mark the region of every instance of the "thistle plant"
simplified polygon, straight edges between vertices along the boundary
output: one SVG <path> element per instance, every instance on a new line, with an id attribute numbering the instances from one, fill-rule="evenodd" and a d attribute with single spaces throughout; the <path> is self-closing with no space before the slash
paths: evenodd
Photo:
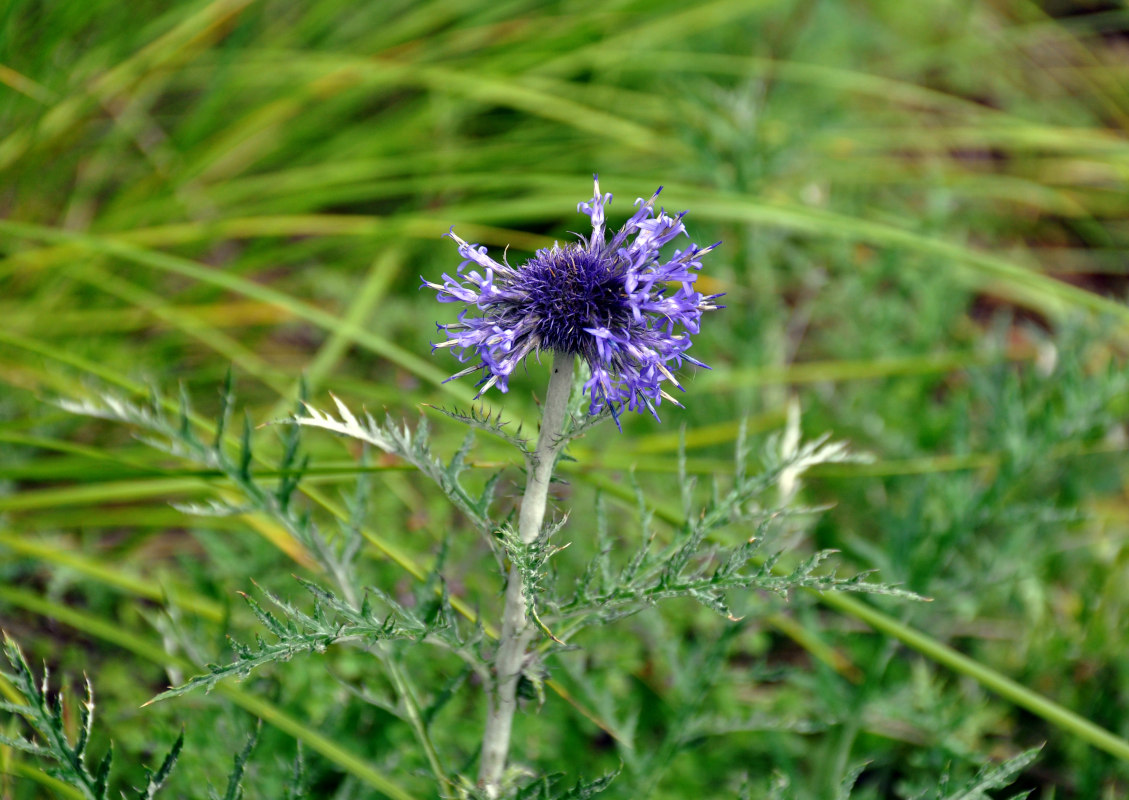
<path id="1" fill-rule="evenodd" d="M 536 449 L 530 456 L 517 533 L 519 545 L 532 548 L 542 539 L 548 492 L 554 467 L 566 440 L 565 424 L 575 360 L 584 360 L 590 377 L 583 384 L 592 417 L 606 412 L 617 419 L 624 406 L 633 411 L 646 409 L 656 416 L 662 398 L 677 403 L 662 387 L 664 380 L 681 389 L 671 369 L 685 362 L 705 366 L 686 354 L 703 312 L 716 309 L 713 295 L 703 295 L 693 289 L 702 260 L 717 244 L 702 249 L 693 243 L 664 260 L 660 256 L 664 246 L 687 232 L 681 218 L 654 209 L 661 188 L 648 200 L 637 199 L 638 210 L 608 242 L 605 235 L 605 212 L 612 195 L 602 193 L 596 176 L 593 198 L 577 207 L 591 218 L 592 233 L 580 242 L 543 249 L 519 269 L 493 260 L 482 247 L 468 243 L 451 232 L 463 260 L 456 279 L 444 274 L 443 285 L 424 281 L 424 285 L 436 289 L 440 302 L 463 302 L 482 313 L 469 319 L 464 309 L 456 323 L 438 326 L 451 336 L 439 346 L 452 346 L 460 359 L 478 362 L 452 377 L 483 371 L 482 392 L 495 385 L 504 392 L 513 369 L 527 356 L 549 350 L 554 357 Z M 508 572 L 501 635 L 495 660 L 480 761 L 479 784 L 490 797 L 497 797 L 508 753 L 518 685 L 534 633 L 526 613 L 528 600 L 521 570 L 515 562 Z"/>
<path id="2" fill-rule="evenodd" d="M 734 623 L 755 608 L 749 591 L 786 596 L 797 589 L 866 592 L 913 598 L 912 594 L 857 574 L 842 577 L 827 567 L 830 551 L 795 558 L 774 538 L 784 522 L 819 511 L 794 505 L 804 471 L 821 463 L 860 460 L 843 445 L 824 438 L 802 442 L 798 410 L 783 434 L 769 438 L 758 455 L 742 430 L 736 442 L 732 481 L 715 480 L 703 504 L 680 456 L 682 519 L 660 537 L 652 504 L 637 485 L 633 489 L 639 529 L 611 530 L 604 497 L 597 497 L 594 529 L 571 531 L 566 509 L 549 512 L 556 471 L 571 442 L 610 418 L 619 428 L 624 412 L 657 413 L 664 401 L 679 405 L 669 389 L 683 390 L 679 371 L 707 365 L 687 353 L 705 312 L 718 310 L 717 296 L 695 290 L 702 259 L 718 246 L 675 245 L 686 232 L 683 213 L 671 216 L 656 206 L 657 195 L 636 201 L 637 209 L 614 235 L 607 236 L 605 220 L 611 195 L 602 193 L 597 179 L 593 197 L 578 208 L 591 219 L 592 233 L 576 242 L 544 248 L 516 268 L 450 232 L 463 259 L 454 274 L 422 284 L 436 291 L 440 302 L 463 304 L 455 322 L 439 323 L 447 347 L 467 366 L 451 379 L 479 372 L 480 395 L 493 387 L 505 393 L 516 367 L 545 353 L 552 361 L 535 445 L 496 413 L 478 408 L 442 413 L 470 429 L 461 448 L 446 460 L 434 454 L 426 417 L 413 427 L 389 417 L 382 422 L 334 397 L 332 411 L 304 402 L 274 430 L 282 435 L 281 460 L 270 464 L 258 452 L 249 420 L 236 438 L 228 432 L 234 402 L 230 376 L 212 435 L 201 436 L 186 393 L 173 403 L 155 394 L 147 405 L 116 397 L 61 404 L 67 409 L 140 427 L 145 442 L 224 477 L 220 499 L 180 508 L 198 514 L 255 513 L 272 519 L 310 554 L 323 574 L 315 580 L 298 578 L 309 599 L 304 606 L 263 587 L 244 599 L 269 637 L 232 645 L 236 656 L 157 696 L 163 700 L 337 645 L 361 648 L 386 673 L 397 698 L 381 705 L 407 722 L 443 797 L 589 797 L 611 785 L 613 775 L 579 777 L 572 789 L 527 767 L 511 745 L 522 697 L 546 698 L 546 678 L 557 654 L 576 647 L 577 634 L 593 625 L 609 625 L 672 598 L 689 598 Z M 301 478 L 310 464 L 300 451 L 303 428 L 326 430 L 396 457 L 436 485 L 494 553 L 501 608 L 476 613 L 446 587 L 445 545 L 409 600 L 365 583 L 358 571 L 372 488 L 364 469 L 335 531 L 303 506 Z M 397 650 L 407 644 L 434 647 L 459 659 L 485 692 L 485 717 L 477 753 L 444 753 L 434 740 L 430 726 L 437 710 L 463 680 L 429 694 L 402 665 Z M 479 432 L 515 447 L 525 469 L 525 488 L 516 509 L 496 498 L 500 472 L 473 491 L 463 480 Z M 583 552 L 584 567 L 570 586 L 553 568 L 566 532 Z M 466 763 L 477 756 L 476 776 L 462 776 L 452 762 Z M 391 783 L 377 787 L 390 796 L 409 797 Z M 256 475 L 259 464 L 271 467 L 274 478 Z"/>

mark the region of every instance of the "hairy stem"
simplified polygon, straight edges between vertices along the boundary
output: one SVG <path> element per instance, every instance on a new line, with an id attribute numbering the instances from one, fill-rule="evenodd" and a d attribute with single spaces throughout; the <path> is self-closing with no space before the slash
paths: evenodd
<path id="1" fill-rule="evenodd" d="M 512 566 L 508 575 L 501 633 L 494 663 L 494 684 L 489 693 L 488 712 L 481 750 L 479 784 L 491 798 L 500 796 L 502 778 L 508 754 L 513 718 L 516 708 L 516 690 L 534 630 L 526 614 L 526 601 L 522 575 Z M 531 544 L 540 534 L 545 513 L 552 470 L 563 442 L 562 438 L 572 380 L 574 356 L 555 357 L 544 405 L 541 426 L 536 449 L 529 463 L 527 482 L 520 511 L 518 533 L 523 544 Z"/>

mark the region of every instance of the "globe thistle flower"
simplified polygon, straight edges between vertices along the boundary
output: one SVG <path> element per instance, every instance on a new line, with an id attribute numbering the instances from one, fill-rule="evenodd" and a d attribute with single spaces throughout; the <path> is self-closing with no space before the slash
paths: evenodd
<path id="1" fill-rule="evenodd" d="M 617 419 L 623 408 L 656 414 L 662 398 L 679 405 L 661 386 L 665 381 L 682 390 L 674 373 L 684 362 L 707 367 L 687 353 L 703 312 L 717 309 L 716 295 L 704 295 L 693 289 L 703 256 L 721 243 L 702 248 L 692 243 L 664 260 L 659 253 L 665 245 L 686 232 L 682 219 L 686 211 L 672 217 L 654 206 L 662 187 L 648 200 L 637 199 L 635 213 L 608 242 L 605 233 L 605 210 L 613 195 L 601 193 L 597 175 L 593 199 L 578 204 L 578 210 L 591 218 L 592 234 L 578 241 L 539 250 L 519 268 L 490 258 L 485 247 L 468 243 L 451 231 L 463 259 L 454 277 L 444 273 L 442 284 L 424 280 L 422 284 L 437 291 L 439 302 L 467 304 L 454 323 L 436 325 L 450 337 L 432 348 L 450 347 L 461 362 L 475 362 L 447 380 L 482 371 L 479 395 L 495 385 L 505 393 L 511 373 L 527 356 L 544 350 L 583 358 L 591 373 L 583 388 L 590 399 L 589 413 L 596 414 L 606 408 Z M 471 306 L 480 314 L 468 316 Z"/>

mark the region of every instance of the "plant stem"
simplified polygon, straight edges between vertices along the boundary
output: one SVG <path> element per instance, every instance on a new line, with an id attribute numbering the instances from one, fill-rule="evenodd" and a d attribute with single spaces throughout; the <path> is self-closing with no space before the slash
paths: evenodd
<path id="1" fill-rule="evenodd" d="M 526 599 L 522 576 L 512 565 L 508 574 L 501 633 L 494 663 L 494 684 L 488 692 L 488 711 L 481 751 L 478 783 L 490 798 L 499 797 L 509 748 L 513 718 L 516 708 L 516 690 L 526 657 L 526 652 L 534 631 L 526 614 Z M 527 545 L 536 541 L 540 534 L 545 514 L 550 480 L 557 456 L 564 443 L 562 438 L 572 381 L 574 356 L 555 357 L 544 405 L 540 431 L 535 452 L 529 461 L 527 482 L 519 518 L 518 534 L 522 543 Z"/>

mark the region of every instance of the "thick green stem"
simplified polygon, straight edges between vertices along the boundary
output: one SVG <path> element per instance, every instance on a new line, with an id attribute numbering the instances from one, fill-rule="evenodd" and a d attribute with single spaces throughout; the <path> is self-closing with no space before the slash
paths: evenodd
<path id="1" fill-rule="evenodd" d="M 526 599 L 522 576 L 515 567 L 511 567 L 508 576 L 501 633 L 494 663 L 493 684 L 489 692 L 487 717 L 480 757 L 479 784 L 490 797 L 499 797 L 509 748 L 513 718 L 517 706 L 516 691 L 534 629 L 526 615 Z M 543 409 L 542 421 L 536 449 L 529 463 L 527 482 L 519 518 L 518 534 L 522 543 L 527 545 L 535 542 L 540 534 L 545 514 L 552 471 L 561 446 L 573 373 L 574 356 L 562 356 L 555 359 Z"/>

